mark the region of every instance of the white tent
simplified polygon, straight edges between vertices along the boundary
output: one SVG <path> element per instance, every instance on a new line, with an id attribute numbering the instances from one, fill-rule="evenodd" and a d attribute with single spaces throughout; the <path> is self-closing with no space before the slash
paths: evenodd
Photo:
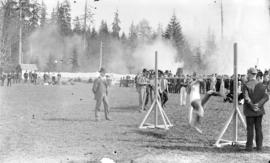
<path id="1" fill-rule="evenodd" d="M 27 72 L 32 71 L 37 71 L 38 69 L 36 65 L 37 64 L 20 64 L 21 70 L 24 71 L 29 71 Z"/>

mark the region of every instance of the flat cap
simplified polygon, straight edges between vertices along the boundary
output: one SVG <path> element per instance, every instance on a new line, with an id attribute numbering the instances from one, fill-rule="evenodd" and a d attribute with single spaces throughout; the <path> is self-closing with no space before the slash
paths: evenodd
<path id="1" fill-rule="evenodd" d="M 248 69 L 248 73 L 253 74 L 257 74 L 257 70 L 254 68 L 252 67 Z"/>

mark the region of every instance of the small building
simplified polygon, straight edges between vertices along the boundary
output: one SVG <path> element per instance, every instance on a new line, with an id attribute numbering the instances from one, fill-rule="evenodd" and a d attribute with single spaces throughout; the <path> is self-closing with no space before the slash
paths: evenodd
<path id="1" fill-rule="evenodd" d="M 21 71 L 22 76 L 27 70 L 28 73 L 31 72 L 37 71 L 38 69 L 36 65 L 37 64 L 20 64 L 19 67 Z"/>

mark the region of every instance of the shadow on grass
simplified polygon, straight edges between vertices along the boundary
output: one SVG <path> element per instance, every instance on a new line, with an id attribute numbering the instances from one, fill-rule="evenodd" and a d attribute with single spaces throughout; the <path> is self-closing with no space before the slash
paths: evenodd
<path id="1" fill-rule="evenodd" d="M 257 152 L 255 148 L 253 151 L 254 152 L 246 152 L 244 146 L 226 146 L 222 148 L 218 148 L 213 146 L 200 146 L 184 145 L 177 145 L 173 144 L 175 145 L 149 145 L 143 146 L 143 147 L 159 149 L 164 150 L 175 150 L 195 152 L 205 152 L 222 153 L 263 153 L 268 154 L 270 151 L 270 147 L 265 147 L 264 146 L 263 151 Z"/>
<path id="2" fill-rule="evenodd" d="M 138 106 L 120 106 L 116 107 L 111 107 L 111 111 L 116 112 L 138 112 L 139 110 L 138 111 Z"/>
<path id="3" fill-rule="evenodd" d="M 164 130 L 158 130 L 154 129 L 156 130 L 134 130 L 134 132 L 140 134 L 140 135 L 149 136 L 160 139 L 165 139 L 167 134 L 166 134 Z"/>
<path id="4" fill-rule="evenodd" d="M 50 118 L 48 119 L 42 119 L 45 121 L 55 121 L 70 122 L 95 122 L 94 118 L 93 120 L 91 119 L 75 119 L 61 118 Z"/>

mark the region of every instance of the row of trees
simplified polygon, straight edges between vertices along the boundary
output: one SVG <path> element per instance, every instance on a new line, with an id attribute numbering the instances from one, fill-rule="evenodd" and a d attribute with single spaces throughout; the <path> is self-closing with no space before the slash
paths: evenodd
<path id="1" fill-rule="evenodd" d="M 19 40 L 19 31 L 20 25 L 22 30 L 22 42 L 24 47 L 23 51 L 27 51 L 27 39 L 39 26 L 41 5 L 36 1 L 22 0 L 18 1 L 12 0 L 3 0 L 0 9 L 0 19 L 1 24 L 0 25 L 1 31 L 0 50 L 1 48 L 0 54 L 1 64 L 7 66 L 11 66 L 18 62 Z"/>
<path id="2" fill-rule="evenodd" d="M 147 20 L 142 20 L 137 24 L 131 23 L 128 33 L 121 32 L 121 23 L 118 10 L 114 14 L 114 19 L 112 23 L 108 25 L 106 21 L 101 21 L 99 29 L 95 29 L 93 22 L 93 13 L 88 8 L 86 20 L 78 16 L 72 20 L 70 4 L 68 0 L 62 2 L 57 4 L 56 8 L 53 9 L 49 19 L 46 6 L 43 2 L 40 4 L 36 1 L 22 0 L 18 2 L 15 0 L 7 0 L 2 3 L 0 15 L 2 19 L 0 20 L 1 30 L 1 64 L 10 65 L 16 65 L 18 62 L 18 49 L 19 39 L 18 34 L 20 22 L 22 26 L 23 54 L 24 63 L 35 63 L 39 65 L 41 69 L 48 71 L 93 71 L 97 69 L 99 62 L 100 41 L 103 41 L 103 65 L 113 71 L 117 71 L 122 68 L 115 66 L 114 59 L 123 61 L 120 66 L 127 68 L 127 71 L 133 73 L 137 71 L 136 66 L 132 59 L 132 55 L 137 48 L 143 45 L 147 45 L 159 40 L 163 40 L 171 43 L 177 51 L 177 56 L 174 61 L 183 61 L 191 64 L 185 64 L 186 68 L 194 69 L 193 63 L 196 63 L 198 70 L 207 68 L 203 60 L 204 55 L 213 55 L 215 48 L 215 41 L 214 36 L 210 33 L 207 42 L 207 50 L 203 53 L 198 46 L 192 49 L 182 32 L 182 26 L 174 13 L 165 29 L 159 24 L 157 29 L 152 28 Z M 29 54 L 31 50 L 31 41 L 30 36 L 38 30 L 45 31 L 52 26 L 56 27 L 57 32 L 62 40 L 76 36 L 80 37 L 84 47 L 75 47 L 69 52 L 63 52 L 61 59 L 69 62 L 62 62 L 61 69 L 55 64 L 57 58 L 55 53 L 48 54 L 45 66 L 41 66 L 40 61 L 41 63 L 45 56 L 32 58 Z M 22 9 L 21 22 L 19 8 L 21 7 Z M 64 42 L 63 46 L 68 46 Z"/>

